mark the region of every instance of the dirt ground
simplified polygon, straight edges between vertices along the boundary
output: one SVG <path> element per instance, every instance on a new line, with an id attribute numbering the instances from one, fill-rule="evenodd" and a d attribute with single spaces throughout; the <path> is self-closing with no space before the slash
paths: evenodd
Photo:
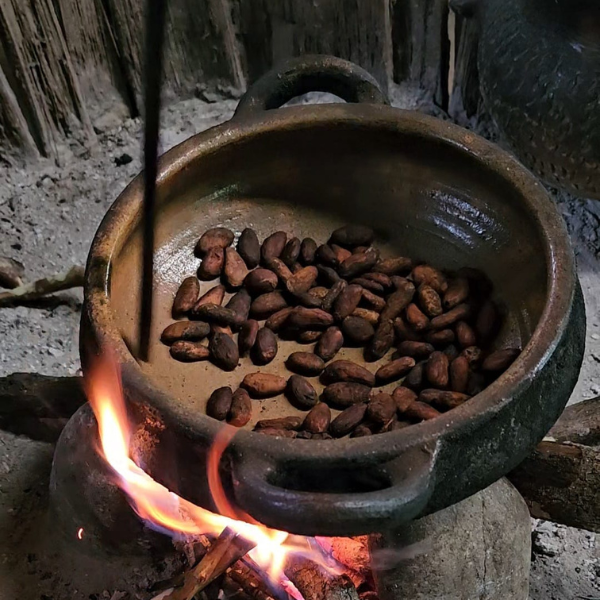
<path id="1" fill-rule="evenodd" d="M 108 113 L 96 122 L 97 142 L 92 148 L 75 138 L 60 149 L 60 160 L 28 165 L 5 165 L 0 167 L 0 255 L 13 257 L 25 265 L 27 280 L 63 271 L 76 264 L 84 264 L 93 234 L 107 209 L 140 168 L 140 142 L 141 122 Z M 119 577 L 125 583 L 129 569 L 140 569 L 134 564 L 109 564 L 99 582 L 88 581 L 80 590 L 72 589 L 68 570 L 53 571 L 39 561 L 34 548 L 47 530 L 44 518 L 53 446 L 0 431 L 0 600 L 120 599 Z M 79 371 L 78 341 L 81 295 L 77 290 L 29 307 L 0 309 L 0 377 L 15 372 L 34 372 L 49 375 L 73 375 Z M 531 600 L 600 599 L 600 556 L 595 534 L 532 520 L 534 548 L 531 573 Z M 570 402 L 577 402 L 600 393 L 600 202 L 578 200 L 556 193 L 555 198 L 567 224 L 578 259 L 579 273 L 586 301 L 588 320 L 587 350 L 580 380 Z M 228 99 L 211 104 L 193 98 L 164 109 L 162 143 L 164 151 L 194 134 L 230 118 L 238 100 Z M 400 91 L 394 92 L 395 104 L 415 108 L 419 100 Z M 493 138 L 493 129 L 483 129 Z"/>

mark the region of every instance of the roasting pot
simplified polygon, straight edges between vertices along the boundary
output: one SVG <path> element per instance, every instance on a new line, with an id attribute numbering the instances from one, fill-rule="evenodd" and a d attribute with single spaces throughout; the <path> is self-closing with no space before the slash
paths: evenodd
<path id="1" fill-rule="evenodd" d="M 160 161 L 155 261 L 155 319 L 149 364 L 134 360 L 141 274 L 141 209 L 144 183 L 139 175 L 110 208 L 93 241 L 87 266 L 81 340 L 82 364 L 87 372 L 96 353 L 110 351 L 118 358 L 132 418 L 145 419 L 154 450 L 143 466 L 155 477 L 186 498 L 208 508 L 213 508 L 206 482 L 206 454 L 222 424 L 205 416 L 205 403 L 213 388 L 236 384 L 255 367 L 245 364 L 228 374 L 207 363 L 183 364 L 172 360 L 159 340 L 162 329 L 171 322 L 171 303 L 179 282 L 199 266 L 192 249 L 202 231 L 223 224 L 238 233 L 246 226 L 255 227 L 261 239 L 279 229 L 324 241 L 333 228 L 349 221 L 371 225 L 387 249 L 447 268 L 478 266 L 492 277 L 496 297 L 508 314 L 499 343 L 519 344 L 525 349 L 509 370 L 477 397 L 438 418 L 402 430 L 363 438 L 324 441 L 277 439 L 242 429 L 229 446 L 223 476 L 229 499 L 263 524 L 301 534 L 347 535 L 379 531 L 459 501 L 494 482 L 518 464 L 557 420 L 576 382 L 584 348 L 585 314 L 568 237 L 561 217 L 540 183 L 510 155 L 469 131 L 419 113 L 390 108 L 373 78 L 356 66 L 332 57 L 304 57 L 266 75 L 247 92 L 232 120 L 193 137 L 166 153 Z M 350 103 L 279 107 L 293 97 L 310 90 L 331 91 Z M 283 414 L 283 402 L 268 400 L 257 403 L 255 419 Z M 280 343 L 281 361 L 261 369 L 276 373 L 293 347 Z M 286 415 L 295 410 L 285 403 Z"/>

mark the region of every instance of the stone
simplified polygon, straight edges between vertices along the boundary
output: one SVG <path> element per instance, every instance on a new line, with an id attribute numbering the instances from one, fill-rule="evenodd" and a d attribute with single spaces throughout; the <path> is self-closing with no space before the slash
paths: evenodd
<path id="1" fill-rule="evenodd" d="M 522 497 L 506 479 L 501 479 L 490 487 L 455 505 L 402 526 L 395 530 L 371 538 L 372 564 L 380 600 L 398 600 L 402 598 L 419 600 L 527 600 L 529 591 L 529 574 L 531 555 L 531 523 L 527 507 Z"/>

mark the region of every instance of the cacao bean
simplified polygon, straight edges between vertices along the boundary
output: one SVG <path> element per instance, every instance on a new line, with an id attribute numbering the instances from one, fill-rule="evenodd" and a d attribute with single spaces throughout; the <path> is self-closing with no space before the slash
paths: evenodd
<path id="1" fill-rule="evenodd" d="M 441 315 L 443 312 L 441 299 L 438 293 L 430 286 L 426 284 L 422 284 L 417 291 L 419 305 L 424 312 L 429 317 L 435 317 Z"/>
<path id="2" fill-rule="evenodd" d="M 419 401 L 427 404 L 431 404 L 446 409 L 451 409 L 461 405 L 471 397 L 462 393 L 434 389 L 425 389 L 419 393 Z"/>
<path id="3" fill-rule="evenodd" d="M 273 314 L 267 319 L 265 323 L 265 327 L 269 328 L 275 333 L 277 333 L 284 327 L 289 316 L 295 309 L 292 307 L 287 307 L 280 310 Z"/>
<path id="4" fill-rule="evenodd" d="M 252 299 L 247 290 L 243 289 L 234 294 L 226 306 L 229 309 L 233 311 L 243 320 L 247 320 L 250 310 Z"/>
<path id="5" fill-rule="evenodd" d="M 316 342 L 320 339 L 323 334 L 323 331 L 312 331 L 308 330 L 300 333 L 297 337 L 298 343 L 303 344 L 310 344 Z"/>
<path id="6" fill-rule="evenodd" d="M 458 321 L 463 320 L 469 317 L 471 313 L 471 306 L 468 304 L 460 304 L 449 311 L 439 316 L 432 319 L 430 325 L 433 330 L 445 329 L 452 325 Z"/>
<path id="7" fill-rule="evenodd" d="M 398 281 L 397 290 L 390 295 L 386 301 L 386 305 L 381 314 L 381 319 L 392 321 L 399 316 L 402 311 L 411 303 L 415 293 L 414 285 L 408 280 L 404 279 L 403 281 Z"/>
<path id="8" fill-rule="evenodd" d="M 170 345 L 179 340 L 190 341 L 200 341 L 206 338 L 210 332 L 210 327 L 207 323 L 201 322 L 180 321 L 172 324 L 165 329 L 161 336 L 161 340 L 165 345 Z"/>
<path id="9" fill-rule="evenodd" d="M 232 391 L 230 387 L 222 387 L 213 391 L 207 403 L 206 410 L 207 415 L 217 420 L 222 421 L 226 419 L 230 411 L 233 397 Z"/>
<path id="10" fill-rule="evenodd" d="M 287 267 L 283 261 L 278 258 L 272 258 L 267 264 L 268 268 L 274 272 L 282 283 L 284 286 L 293 275 L 292 271 Z"/>
<path id="11" fill-rule="evenodd" d="M 370 396 L 371 387 L 359 383 L 339 382 L 326 386 L 323 392 L 322 400 L 328 404 L 336 408 L 345 408 L 354 404 L 366 402 Z"/>
<path id="12" fill-rule="evenodd" d="M 203 304 L 194 311 L 194 318 L 214 324 L 231 327 L 233 329 L 239 329 L 244 320 L 238 313 L 228 308 L 213 304 Z"/>
<path id="13" fill-rule="evenodd" d="M 352 255 L 352 252 L 336 244 L 329 243 L 330 246 L 334 252 L 339 265 L 339 263 L 343 262 L 347 258 Z"/>
<path id="14" fill-rule="evenodd" d="M 410 327 L 406 323 L 402 317 L 397 317 L 394 321 L 394 327 L 397 339 L 400 341 L 413 341 L 418 342 L 423 340 L 421 334 L 415 331 Z"/>
<path id="15" fill-rule="evenodd" d="M 322 402 L 320 402 L 312 408 L 306 416 L 303 423 L 303 429 L 313 434 L 319 434 L 326 433 L 329 429 L 331 418 L 331 411 L 328 405 Z"/>
<path id="16" fill-rule="evenodd" d="M 248 273 L 245 279 L 244 284 L 249 293 L 255 296 L 275 291 L 278 285 L 278 277 L 273 271 L 263 268 L 258 268 Z"/>
<path id="17" fill-rule="evenodd" d="M 217 249 L 223 250 L 232 244 L 234 239 L 234 235 L 232 231 L 226 228 L 220 227 L 216 227 L 208 230 L 201 236 L 195 248 L 195 254 L 200 257 L 203 257 L 212 250 Z"/>
<path id="18" fill-rule="evenodd" d="M 287 325 L 298 330 L 317 330 L 326 328 L 333 324 L 334 320 L 332 315 L 320 309 L 310 309 L 302 307 L 297 307 L 289 316 L 287 320 Z"/>
<path id="19" fill-rule="evenodd" d="M 243 357 L 251 350 L 255 343 L 259 329 L 259 323 L 255 320 L 251 319 L 244 322 L 241 326 L 238 337 L 238 345 L 240 356 Z"/>
<path id="20" fill-rule="evenodd" d="M 493 292 L 493 285 L 491 281 L 485 273 L 479 269 L 470 267 L 463 267 L 457 272 L 457 276 L 466 278 L 469 282 L 470 293 L 480 299 L 486 298 Z"/>
<path id="21" fill-rule="evenodd" d="M 447 289 L 444 295 L 443 303 L 446 310 L 451 309 L 466 301 L 469 296 L 469 282 L 467 278 L 463 277 L 459 277 L 450 281 Z"/>
<path id="22" fill-rule="evenodd" d="M 339 275 L 344 278 L 351 279 L 358 277 L 364 273 L 371 271 L 377 262 L 380 253 L 374 248 L 369 248 L 367 251 L 361 254 L 353 254 L 342 263 L 339 266 Z"/>
<path id="23" fill-rule="evenodd" d="M 254 364 L 259 365 L 265 365 L 270 363 L 276 356 L 278 348 L 277 338 L 271 329 L 264 327 L 258 331 L 255 343 L 251 351 L 251 357 Z"/>
<path id="24" fill-rule="evenodd" d="M 252 398 L 262 399 L 263 398 L 270 398 L 281 394 L 286 388 L 287 382 L 285 378 L 272 374 L 258 372 L 254 372 L 245 376 L 241 384 L 243 388 L 247 390 Z"/>
<path id="25" fill-rule="evenodd" d="M 405 413 L 408 406 L 417 400 L 417 394 L 412 390 L 408 388 L 403 386 L 398 386 L 394 391 L 392 395 L 397 408 L 400 413 Z"/>
<path id="26" fill-rule="evenodd" d="M 346 342 L 358 345 L 363 346 L 372 338 L 375 332 L 374 327 L 366 320 L 362 318 L 354 316 L 347 316 L 342 323 L 342 331 Z"/>
<path id="27" fill-rule="evenodd" d="M 326 385 L 341 382 L 359 383 L 371 387 L 375 386 L 375 375 L 362 366 L 347 360 L 339 360 L 333 362 L 326 366 L 320 377 L 322 383 Z"/>
<path id="28" fill-rule="evenodd" d="M 317 249 L 316 254 L 316 260 L 323 265 L 335 268 L 338 267 L 339 263 L 337 256 L 334 250 L 327 244 L 323 244 Z"/>
<path id="29" fill-rule="evenodd" d="M 350 438 L 355 438 L 369 436 L 373 434 L 372 430 L 366 425 L 362 424 L 357 426 L 351 434 Z"/>
<path id="30" fill-rule="evenodd" d="M 225 258 L 225 253 L 223 248 L 216 247 L 207 252 L 201 262 L 198 272 L 198 278 L 204 281 L 209 281 L 218 277 L 221 273 L 223 269 Z"/>
<path id="31" fill-rule="evenodd" d="M 397 420 L 392 423 L 391 431 L 397 431 L 403 429 L 412 425 L 412 423 L 408 421 L 398 420 Z"/>
<path id="32" fill-rule="evenodd" d="M 315 433 L 317 434 L 312 434 L 311 439 L 316 440 L 328 440 L 333 439 L 333 437 L 327 433 Z"/>
<path id="33" fill-rule="evenodd" d="M 403 382 L 403 385 L 413 390 L 418 391 L 423 388 L 425 377 L 425 371 L 426 361 L 417 363 L 413 369 L 408 373 Z"/>
<path id="34" fill-rule="evenodd" d="M 330 432 L 333 437 L 338 438 L 345 436 L 355 429 L 364 419 L 367 408 L 367 404 L 361 403 L 363 404 L 356 404 L 342 411 L 330 424 Z"/>
<path id="35" fill-rule="evenodd" d="M 371 310 L 359 307 L 353 311 L 351 316 L 363 319 L 374 327 L 378 326 L 380 316 L 378 312 Z"/>
<path id="36" fill-rule="evenodd" d="M 225 255 L 224 276 L 227 286 L 232 289 L 237 289 L 241 287 L 248 272 L 248 268 L 242 257 L 238 253 L 234 248 L 228 247 L 225 251 Z"/>
<path id="37" fill-rule="evenodd" d="M 449 361 L 451 361 L 455 359 L 459 354 L 459 352 L 455 345 L 451 344 L 450 343 L 443 351 L 444 354 L 448 357 Z"/>
<path id="38" fill-rule="evenodd" d="M 322 265 L 317 266 L 319 273 L 319 279 L 324 285 L 328 286 L 332 286 L 336 283 L 341 279 L 337 272 L 333 269 L 329 267 Z"/>
<path id="39" fill-rule="evenodd" d="M 274 258 L 279 258 L 282 253 L 287 241 L 287 234 L 281 230 L 272 234 L 264 240 L 261 249 L 261 257 L 263 264 L 269 266 L 269 264 Z"/>
<path id="40" fill-rule="evenodd" d="M 444 388 L 448 386 L 449 374 L 448 375 L 449 363 L 449 358 L 443 352 L 435 351 L 430 356 L 426 365 L 426 376 L 431 385 L 441 388 Z"/>
<path id="41" fill-rule="evenodd" d="M 380 294 L 380 295 L 384 293 L 384 289 L 382 285 L 374 281 L 362 277 L 351 280 L 351 284 L 355 284 L 360 286 L 366 290 L 373 292 L 375 294 Z"/>
<path id="42" fill-rule="evenodd" d="M 483 355 L 482 351 L 479 347 L 475 346 L 470 347 L 466 348 L 462 351 L 461 355 L 465 357 L 468 361 L 470 366 L 474 366 L 479 364 L 481 362 Z"/>
<path id="43" fill-rule="evenodd" d="M 296 302 L 301 306 L 308 308 L 322 308 L 322 301 L 317 298 L 313 295 L 308 292 L 294 295 Z"/>
<path id="44" fill-rule="evenodd" d="M 416 304 L 412 303 L 407 306 L 406 312 L 406 321 L 414 330 L 418 332 L 423 331 L 429 327 L 429 320 L 427 316 L 422 312 Z"/>
<path id="45" fill-rule="evenodd" d="M 300 254 L 299 258 L 301 263 L 305 265 L 312 265 L 315 261 L 315 256 L 317 249 L 317 245 L 315 241 L 311 238 L 304 238 L 301 243 Z"/>
<path id="46" fill-rule="evenodd" d="M 237 389 L 232 398 L 231 408 L 226 421 L 231 425 L 237 427 L 243 427 L 251 420 L 252 414 L 252 402 L 247 392 L 242 389 Z"/>
<path id="47" fill-rule="evenodd" d="M 388 320 L 381 320 L 369 345 L 365 348 L 364 357 L 367 362 L 374 362 L 384 357 L 392 346 L 394 342 L 394 328 L 392 322 Z"/>
<path id="48" fill-rule="evenodd" d="M 344 343 L 343 335 L 340 329 L 334 326 L 327 329 L 319 340 L 315 349 L 315 353 L 326 362 L 332 359 L 342 347 Z"/>
<path id="49" fill-rule="evenodd" d="M 215 333 L 209 343 L 209 347 L 211 358 L 215 365 L 225 371 L 233 371 L 237 366 L 239 362 L 239 353 L 238 346 L 230 336 L 223 333 Z"/>
<path id="50" fill-rule="evenodd" d="M 398 346 L 398 357 L 405 356 L 416 358 L 427 358 L 436 349 L 431 344 L 423 342 L 407 341 L 403 341 Z"/>
<path id="51" fill-rule="evenodd" d="M 341 321 L 351 314 L 357 307 L 362 297 L 363 289 L 358 285 L 351 284 L 346 287 L 338 296 L 335 301 L 333 307 L 333 316 L 337 321 Z"/>
<path id="52" fill-rule="evenodd" d="M 210 354 L 209 349 L 198 342 L 184 341 L 176 341 L 170 348 L 170 353 L 173 358 L 181 362 L 194 362 L 206 360 L 209 358 Z"/>
<path id="53" fill-rule="evenodd" d="M 470 374 L 467 388 L 466 393 L 471 396 L 474 396 L 480 393 L 484 390 L 486 386 L 486 382 L 484 374 L 472 371 Z"/>
<path id="54" fill-rule="evenodd" d="M 374 232 L 371 228 L 361 225 L 346 225 L 335 230 L 331 236 L 330 241 L 341 246 L 352 248 L 358 246 L 369 246 L 372 242 L 374 238 Z"/>
<path id="55" fill-rule="evenodd" d="M 362 295 L 362 299 L 377 312 L 383 311 L 386 306 L 386 301 L 382 298 L 369 290 L 363 288 Z"/>
<path id="56" fill-rule="evenodd" d="M 416 364 L 414 358 L 406 356 L 392 361 L 386 365 L 379 368 L 375 375 L 378 385 L 384 385 L 388 383 L 394 382 L 406 375 Z"/>
<path id="57" fill-rule="evenodd" d="M 473 346 L 477 346 L 477 340 L 475 332 L 471 326 L 464 321 L 458 321 L 455 327 L 457 340 L 460 347 L 464 349 Z"/>
<path id="58" fill-rule="evenodd" d="M 505 371 L 516 359 L 522 350 L 515 348 L 507 348 L 505 349 L 497 350 L 486 357 L 482 364 L 482 370 L 486 372 L 500 373 Z"/>
<path id="59" fill-rule="evenodd" d="M 364 275 L 363 274 L 363 278 L 377 283 L 382 286 L 383 289 L 391 289 L 393 286 L 392 282 L 389 276 L 383 273 L 375 272 L 371 272 Z"/>
<path id="60" fill-rule="evenodd" d="M 357 254 L 364 253 L 371 247 L 369 246 L 358 246 L 352 249 L 352 254 Z"/>
<path id="61" fill-rule="evenodd" d="M 431 406 L 418 400 L 411 403 L 406 409 L 403 416 L 419 421 L 430 420 L 442 415 L 441 413 Z"/>
<path id="62" fill-rule="evenodd" d="M 287 302 L 280 292 L 270 292 L 259 296 L 252 302 L 250 311 L 252 316 L 258 320 L 266 319 L 278 312 L 287 307 Z"/>
<path id="63" fill-rule="evenodd" d="M 226 335 L 230 336 L 234 335 L 230 327 L 226 326 L 222 326 L 214 324 L 210 324 L 211 332 L 211 336 L 217 333 L 227 334 Z"/>
<path id="64" fill-rule="evenodd" d="M 441 271 L 429 265 L 424 264 L 414 267 L 410 276 L 417 286 L 424 284 L 431 286 L 434 290 L 440 294 L 445 293 L 448 288 L 448 283 L 446 278 Z"/>
<path id="65" fill-rule="evenodd" d="M 197 302 L 193 308 L 193 311 L 204 304 L 210 304 L 221 305 L 223 301 L 225 293 L 225 286 L 221 285 L 217 285 L 204 294 Z"/>
<path id="66" fill-rule="evenodd" d="M 172 313 L 175 318 L 184 315 L 192 309 L 198 300 L 200 289 L 200 283 L 195 275 L 184 279 L 175 296 L 172 309 Z"/>
<path id="67" fill-rule="evenodd" d="M 303 431 L 298 431 L 300 432 L 296 432 L 296 439 L 313 439 L 313 434 L 309 433 L 311 432 Z"/>
<path id="68" fill-rule="evenodd" d="M 469 363 L 467 359 L 463 356 L 459 356 L 450 363 L 450 368 L 449 372 L 450 378 L 450 387 L 452 391 L 463 393 L 467 390 L 470 372 Z"/>
<path id="69" fill-rule="evenodd" d="M 454 342 L 456 337 L 454 332 L 450 329 L 442 329 L 444 330 L 433 331 L 428 333 L 425 338 L 428 343 L 436 345 L 445 345 L 450 344 Z"/>
<path id="70" fill-rule="evenodd" d="M 286 395 L 292 405 L 301 410 L 308 410 L 315 406 L 318 402 L 318 397 L 315 390 L 308 380 L 299 375 L 292 375 L 287 382 Z"/>
<path id="71" fill-rule="evenodd" d="M 342 280 L 335 282 L 324 298 L 322 302 L 322 307 L 324 311 L 330 312 L 333 308 L 335 302 L 340 295 L 347 287 L 347 283 Z"/>
<path id="72" fill-rule="evenodd" d="M 413 268 L 413 263 L 411 259 L 404 257 L 394 257 L 381 260 L 375 266 L 373 270 L 378 273 L 382 273 L 389 276 L 399 275 L 403 273 L 407 273 Z"/>
<path id="73" fill-rule="evenodd" d="M 296 431 L 300 429 L 305 418 L 301 416 L 289 416 L 285 417 L 261 420 L 256 423 L 255 430 L 258 430 L 266 428 L 290 430 Z"/>
<path id="74" fill-rule="evenodd" d="M 295 352 L 289 355 L 285 363 L 287 368 L 291 371 L 298 374 L 308 376 L 315 376 L 321 374 L 325 367 L 325 362 L 318 356 L 313 353 L 305 352 Z"/>
<path id="75" fill-rule="evenodd" d="M 303 268 L 303 265 L 298 262 L 295 262 L 289 267 L 292 274 L 295 274 Z"/>
<path id="76" fill-rule="evenodd" d="M 257 267 L 260 262 L 260 244 L 256 232 L 250 228 L 246 228 L 242 232 L 238 241 L 237 250 L 249 269 L 253 269 Z"/>
<path id="77" fill-rule="evenodd" d="M 274 437 L 288 438 L 292 438 L 292 439 L 297 437 L 297 432 L 289 430 L 270 428 L 262 428 L 264 429 L 257 430 L 257 432 Z"/>
<path id="78" fill-rule="evenodd" d="M 495 303 L 491 300 L 487 300 L 481 307 L 477 315 L 475 328 L 479 341 L 485 348 L 497 332 L 500 326 L 500 315 Z"/>
<path id="79" fill-rule="evenodd" d="M 394 417 L 397 408 L 393 398 L 390 394 L 383 392 L 379 392 L 369 403 L 367 409 L 367 417 L 376 423 L 383 425 L 387 423 Z"/>
<path id="80" fill-rule="evenodd" d="M 309 294 L 314 296 L 316 298 L 322 302 L 327 295 L 329 291 L 329 289 L 323 286 L 316 286 L 309 290 Z"/>
<path id="81" fill-rule="evenodd" d="M 283 262 L 291 269 L 298 260 L 300 253 L 301 246 L 301 242 L 299 238 L 294 237 L 288 241 L 283 250 L 280 257 Z"/>
<path id="82" fill-rule="evenodd" d="M 306 266 L 296 273 L 286 281 L 286 289 L 292 294 L 297 295 L 305 293 L 314 285 L 318 275 L 318 269 L 314 266 Z"/>

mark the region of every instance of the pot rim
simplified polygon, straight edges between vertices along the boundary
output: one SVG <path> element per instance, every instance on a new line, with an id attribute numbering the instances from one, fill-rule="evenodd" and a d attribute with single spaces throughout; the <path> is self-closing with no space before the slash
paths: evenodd
<path id="1" fill-rule="evenodd" d="M 288 107 L 257 113 L 251 117 L 236 118 L 193 136 L 165 153 L 159 161 L 158 186 L 162 186 L 195 161 L 215 152 L 224 146 L 277 131 L 340 125 L 369 130 L 378 128 L 401 134 L 410 134 L 434 141 L 463 152 L 508 182 L 523 199 L 523 207 L 537 224 L 540 237 L 543 241 L 548 283 L 545 306 L 532 336 L 517 359 L 508 370 L 482 392 L 464 404 L 434 419 L 403 429 L 374 436 L 307 443 L 302 440 L 272 438 L 241 429 L 231 443 L 233 448 L 256 451 L 277 460 L 310 460 L 318 457 L 328 463 L 352 460 L 379 461 L 394 457 L 410 448 L 436 442 L 443 436 L 455 436 L 480 427 L 498 413 L 526 388 L 552 355 L 566 328 L 576 287 L 574 256 L 563 220 L 540 182 L 512 156 L 492 143 L 466 129 L 424 114 L 382 105 L 352 104 L 327 104 Z M 125 387 L 140 391 L 168 423 L 190 438 L 213 438 L 226 425 L 199 413 L 192 413 L 150 381 L 131 354 L 112 319 L 109 290 L 111 261 L 141 211 L 143 192 L 143 177 L 141 172 L 117 198 L 102 221 L 92 243 L 87 264 L 84 290 L 86 315 L 98 348 L 111 351 L 121 366 Z"/>

